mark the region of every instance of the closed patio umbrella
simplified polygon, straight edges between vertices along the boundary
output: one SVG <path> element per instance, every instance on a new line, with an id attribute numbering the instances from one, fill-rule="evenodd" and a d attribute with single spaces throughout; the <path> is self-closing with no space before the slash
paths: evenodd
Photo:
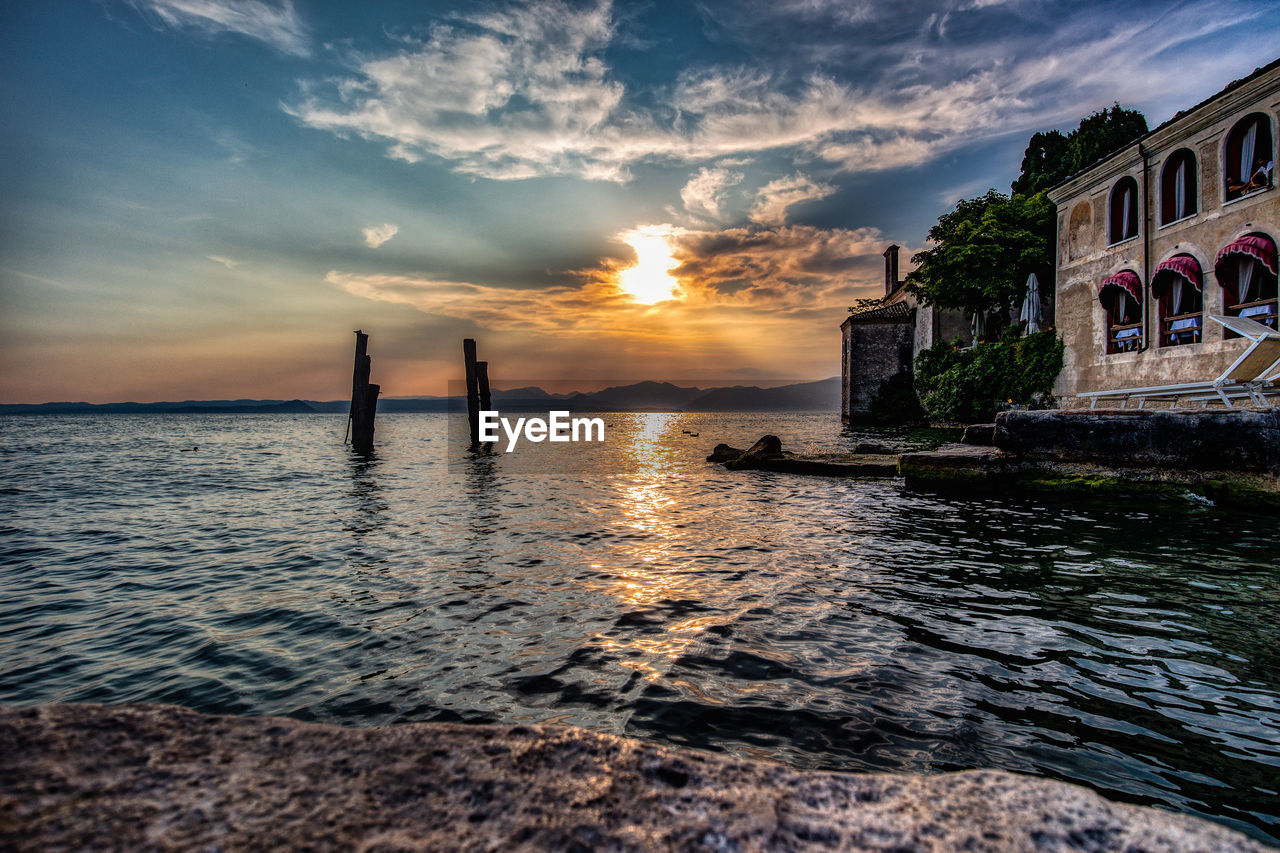
<path id="1" fill-rule="evenodd" d="M 1042 318 L 1039 289 L 1039 283 L 1037 277 L 1033 271 L 1028 277 L 1026 284 L 1026 294 L 1023 301 L 1018 321 L 1025 324 L 1025 334 L 1030 334 L 1040 331 L 1040 325 Z"/>

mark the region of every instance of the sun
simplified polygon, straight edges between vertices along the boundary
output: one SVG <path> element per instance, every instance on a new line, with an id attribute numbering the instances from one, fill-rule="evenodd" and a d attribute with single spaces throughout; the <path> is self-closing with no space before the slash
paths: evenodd
<path id="1" fill-rule="evenodd" d="M 680 264 L 672 255 L 672 251 L 667 238 L 669 231 L 665 226 L 641 226 L 622 235 L 622 239 L 634 249 L 638 259 L 635 265 L 620 272 L 618 278 L 619 287 L 640 304 L 650 305 L 675 298 L 674 290 L 677 281 L 669 272 Z"/>

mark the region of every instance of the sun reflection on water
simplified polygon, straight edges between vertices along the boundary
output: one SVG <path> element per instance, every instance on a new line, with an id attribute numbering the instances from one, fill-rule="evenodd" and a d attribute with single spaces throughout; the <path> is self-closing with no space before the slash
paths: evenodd
<path id="1" fill-rule="evenodd" d="M 620 487 L 622 514 L 621 523 L 645 535 L 621 543 L 628 553 L 613 569 L 619 573 L 619 582 L 614 594 L 626 603 L 641 607 L 669 598 L 682 598 L 695 591 L 685 589 L 690 579 L 682 577 L 673 563 L 670 549 L 681 512 L 669 473 L 671 448 L 667 442 L 675 431 L 680 415 L 667 413 L 635 414 L 633 426 L 625 432 L 626 443 L 620 448 L 628 481 Z"/>
<path id="2" fill-rule="evenodd" d="M 618 479 L 620 526 L 633 530 L 637 535 L 618 538 L 613 547 L 613 561 L 593 564 L 593 569 L 612 578 L 600 589 L 629 607 L 636 621 L 644 621 L 644 612 L 671 602 L 698 602 L 714 598 L 715 582 L 683 560 L 676 544 L 685 541 L 688 526 L 695 521 L 698 509 L 685 500 L 677 462 L 680 454 L 688 455 L 688 444 L 680 441 L 689 416 L 678 413 L 647 413 L 634 415 L 615 432 L 623 474 Z M 727 621 L 724 612 L 713 616 L 697 614 L 642 635 L 634 633 L 625 641 L 603 635 L 597 639 L 602 647 L 617 654 L 621 665 L 637 672 L 648 682 L 661 678 L 674 662 L 696 644 L 705 631 Z"/>

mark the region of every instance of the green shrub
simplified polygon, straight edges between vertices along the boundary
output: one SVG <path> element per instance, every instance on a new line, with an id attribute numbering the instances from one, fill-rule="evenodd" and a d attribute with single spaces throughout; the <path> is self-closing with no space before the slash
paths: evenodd
<path id="1" fill-rule="evenodd" d="M 1053 383 L 1063 364 L 1063 344 L 1051 330 L 1020 338 L 1011 334 L 996 342 L 981 343 L 970 349 L 960 349 L 959 343 L 950 344 L 940 341 L 918 355 L 915 367 L 916 388 L 930 419 L 955 423 L 986 422 L 992 420 L 1000 403 L 1041 407 L 1047 405 Z"/>
<path id="2" fill-rule="evenodd" d="M 904 371 L 882 382 L 876 394 L 868 405 L 868 419 L 873 423 L 884 425 L 918 423 L 924 419 L 924 412 L 921 406 L 909 372 Z"/>

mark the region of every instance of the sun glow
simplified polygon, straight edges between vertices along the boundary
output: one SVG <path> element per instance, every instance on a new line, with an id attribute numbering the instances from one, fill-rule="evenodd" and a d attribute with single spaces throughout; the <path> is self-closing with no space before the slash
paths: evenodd
<path id="1" fill-rule="evenodd" d="M 635 250 L 638 259 L 635 265 L 619 273 L 618 282 L 621 289 L 639 303 L 649 305 L 674 298 L 674 291 L 677 281 L 670 273 L 679 263 L 673 256 L 668 240 L 669 229 L 664 226 L 641 226 L 621 236 Z"/>

